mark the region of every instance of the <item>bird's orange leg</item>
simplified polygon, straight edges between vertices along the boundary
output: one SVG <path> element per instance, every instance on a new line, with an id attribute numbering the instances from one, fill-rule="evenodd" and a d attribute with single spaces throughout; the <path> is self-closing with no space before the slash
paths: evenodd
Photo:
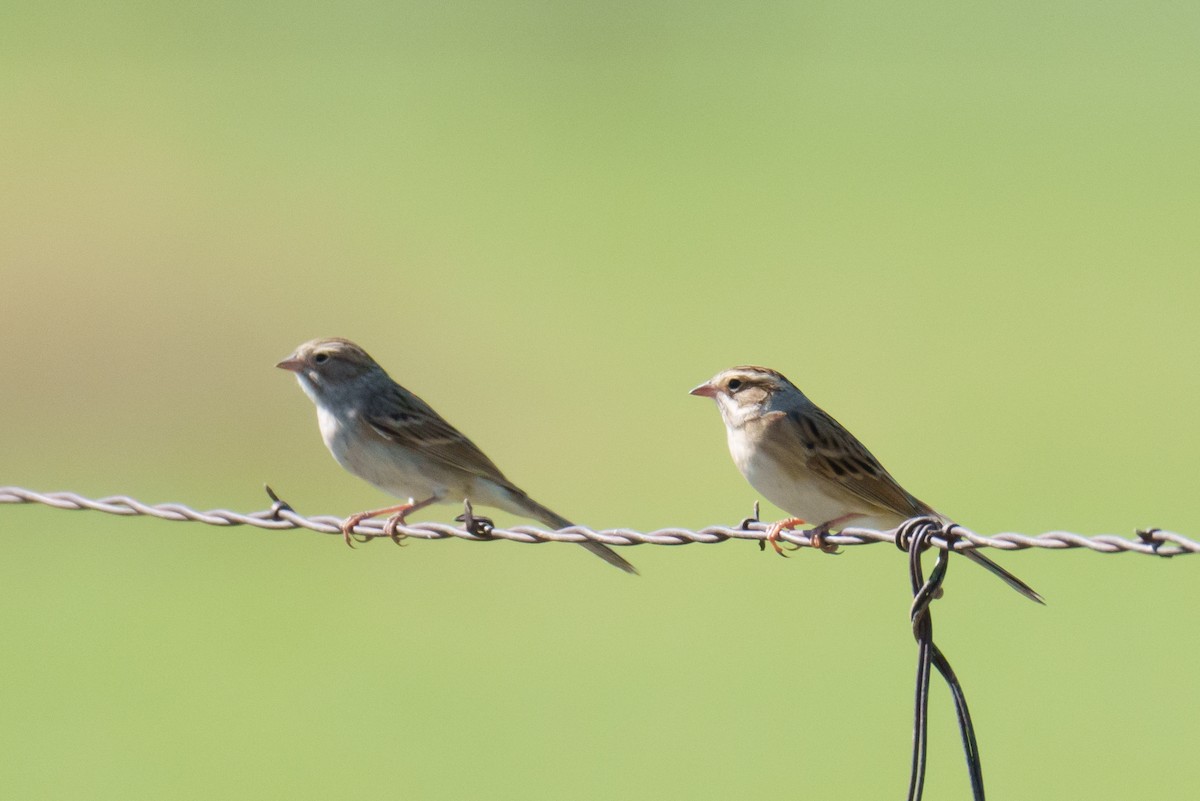
<path id="1" fill-rule="evenodd" d="M 376 510 L 362 512 L 350 516 L 341 524 L 341 531 L 347 545 L 353 548 L 353 529 L 364 520 L 371 519 L 386 514 L 393 515 L 385 524 L 384 532 L 399 544 L 401 537 L 397 536 L 396 527 L 404 522 L 406 514 L 434 502 L 435 498 L 431 498 L 420 502 L 415 502 L 412 498 L 406 503 Z M 366 542 L 369 537 L 359 541 Z"/>
<path id="2" fill-rule="evenodd" d="M 837 553 L 837 545 L 826 544 L 825 538 L 833 528 L 840 528 L 848 522 L 863 516 L 859 514 L 849 514 L 826 522 L 806 531 L 809 538 L 809 547 L 820 550 L 825 553 Z M 776 553 L 782 556 L 787 556 L 779 542 L 779 537 L 784 530 L 792 530 L 807 521 L 794 517 L 774 523 L 770 527 L 765 541 L 771 544 Z"/>
<path id="3" fill-rule="evenodd" d="M 806 532 L 809 536 L 809 546 L 825 553 L 836 554 L 839 546 L 827 544 L 824 539 L 830 532 L 832 528 L 841 528 L 847 523 L 864 515 L 858 514 L 848 514 L 815 527 Z"/>
<path id="4" fill-rule="evenodd" d="M 792 517 L 772 524 L 768 530 L 766 542 L 770 544 L 777 554 L 786 557 L 787 555 L 779 543 L 780 534 L 785 530 L 794 530 L 798 525 L 803 525 L 806 521 L 800 518 Z"/>
<path id="5" fill-rule="evenodd" d="M 402 540 L 406 536 L 398 533 L 397 528 L 405 522 L 406 514 L 429 505 L 436 501 L 438 497 L 434 496 L 419 502 L 414 503 L 411 499 L 409 503 L 401 506 L 385 523 L 383 533 L 388 536 L 398 545 L 403 545 Z"/>

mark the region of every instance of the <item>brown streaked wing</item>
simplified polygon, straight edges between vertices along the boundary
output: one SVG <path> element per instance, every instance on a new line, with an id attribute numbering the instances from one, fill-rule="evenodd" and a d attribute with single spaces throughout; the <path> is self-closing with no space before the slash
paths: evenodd
<path id="1" fill-rule="evenodd" d="M 386 395 L 373 398 L 367 409 L 365 419 L 377 433 L 386 438 L 469 473 L 487 478 L 507 486 L 511 485 L 499 469 L 477 446 L 449 423 L 421 399 L 393 385 Z"/>
<path id="2" fill-rule="evenodd" d="M 870 452 L 855 437 L 824 411 L 814 405 L 804 411 L 776 412 L 779 417 L 772 422 L 776 432 L 787 432 L 786 436 L 794 438 L 794 443 L 804 453 L 807 467 L 815 473 L 836 483 L 869 503 L 905 516 L 932 513 L 930 508 L 903 489 Z"/>

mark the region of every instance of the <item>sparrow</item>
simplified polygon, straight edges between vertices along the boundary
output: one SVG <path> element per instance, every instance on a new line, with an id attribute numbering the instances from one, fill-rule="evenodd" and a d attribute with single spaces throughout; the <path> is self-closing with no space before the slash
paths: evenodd
<path id="1" fill-rule="evenodd" d="M 729 450 L 739 471 L 761 495 L 794 517 L 772 524 L 767 539 L 778 553 L 783 553 L 778 542 L 780 533 L 808 522 L 816 525 L 808 532 L 814 545 L 823 549 L 822 537 L 849 524 L 882 531 L 892 530 L 908 519 L 929 516 L 946 525 L 952 521 L 902 488 L 858 439 L 808 398 L 781 373 L 761 366 L 739 366 L 724 371 L 690 391 L 691 395 L 714 398 L 726 426 Z M 1016 591 L 1040 604 L 1045 602 L 1031 587 L 975 549 L 958 552 L 997 575 Z"/>
<path id="2" fill-rule="evenodd" d="M 391 514 L 383 530 L 398 542 L 396 531 L 408 514 L 435 503 L 457 503 L 466 500 L 536 520 L 556 531 L 574 524 L 532 499 L 514 483 L 472 442 L 417 396 L 393 380 L 361 347 L 346 339 L 331 338 L 308 341 L 275 366 L 294 373 L 302 389 L 314 402 L 323 441 L 337 462 L 351 473 L 393 496 L 409 499 L 406 503 L 352 515 L 340 526 L 347 544 L 352 546 L 351 531 L 363 520 Z M 587 541 L 580 543 L 585 549 L 626 572 L 637 574 L 635 567 L 601 542 Z"/>

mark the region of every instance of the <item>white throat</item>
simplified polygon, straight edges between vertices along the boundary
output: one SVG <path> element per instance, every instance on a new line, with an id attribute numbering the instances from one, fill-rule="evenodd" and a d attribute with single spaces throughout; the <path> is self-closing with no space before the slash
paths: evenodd
<path id="1" fill-rule="evenodd" d="M 740 404 L 732 397 L 723 394 L 716 397 L 724 421 L 732 436 L 733 429 L 743 429 L 748 419 L 761 413 L 761 409 L 751 404 Z"/>

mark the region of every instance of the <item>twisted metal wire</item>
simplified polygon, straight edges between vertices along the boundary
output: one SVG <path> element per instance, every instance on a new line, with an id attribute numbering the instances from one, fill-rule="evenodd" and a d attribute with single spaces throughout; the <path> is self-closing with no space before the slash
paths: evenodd
<path id="1" fill-rule="evenodd" d="M 930 604 L 939 598 L 950 560 L 945 550 L 938 552 L 935 566 L 928 579 L 924 578 L 921 557 L 929 541 L 944 530 L 939 522 L 931 518 L 915 518 L 902 524 L 897 531 L 897 547 L 908 552 L 911 582 L 914 598 L 909 615 L 918 647 L 918 661 L 916 677 L 912 766 L 907 801 L 920 801 L 923 792 L 927 758 L 930 669 L 935 668 L 942 676 L 950 690 L 958 720 L 974 801 L 984 801 L 985 796 L 980 753 L 974 727 L 962 685 L 942 650 L 934 643 Z M 957 537 L 957 527 L 951 526 L 945 536 Z"/>
<path id="2" fill-rule="evenodd" d="M 90 499 L 71 492 L 38 492 L 14 486 L 0 486 L 0 504 L 39 504 L 62 510 L 89 510 L 124 516 L 148 516 L 171 521 L 190 521 L 219 526 L 247 525 L 270 530 L 305 529 L 319 533 L 341 535 L 341 518 L 328 515 L 304 517 L 266 488 L 273 502 L 268 509 L 247 514 L 221 509 L 198 511 L 178 503 L 148 504 L 124 495 Z M 611 546 L 713 544 L 732 539 L 765 542 L 769 525 L 758 521 L 756 516 L 737 527 L 711 526 L 697 530 L 666 528 L 644 533 L 626 528 L 595 530 L 579 525 L 552 532 L 530 526 L 468 530 L 445 523 L 423 522 L 398 526 L 399 536 L 431 540 L 452 538 L 480 541 L 502 539 L 524 543 L 597 541 Z M 1200 552 L 1200 543 L 1177 533 L 1155 529 L 1137 531 L 1135 540 L 1114 535 L 1087 537 L 1069 532 L 1053 531 L 1037 536 L 1003 533 L 985 537 L 955 526 L 953 543 L 941 537 L 929 537 L 926 544 L 937 549 L 958 551 L 988 547 L 1009 551 L 1036 548 L 1056 550 L 1084 548 L 1103 553 L 1131 552 L 1166 557 Z M 826 534 L 821 540 L 829 545 L 850 546 L 896 541 L 896 532 L 847 527 L 837 534 Z M 366 520 L 353 529 L 355 534 L 365 539 L 385 537 L 383 520 Z M 783 531 L 778 538 L 797 547 L 812 547 L 809 535 L 803 531 Z"/>

